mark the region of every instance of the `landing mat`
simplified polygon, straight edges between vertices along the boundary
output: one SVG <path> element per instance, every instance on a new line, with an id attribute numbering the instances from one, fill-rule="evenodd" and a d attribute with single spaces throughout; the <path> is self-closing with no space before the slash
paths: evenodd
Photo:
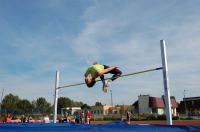
<path id="1" fill-rule="evenodd" d="M 58 131 L 63 132 L 65 131 L 70 132 L 147 132 L 145 131 L 152 132 L 200 132 L 200 126 L 180 126 L 156 125 L 150 125 L 146 124 L 136 125 L 132 124 L 130 125 L 126 123 L 122 122 L 112 122 L 114 123 L 102 124 L 93 124 L 89 125 L 85 124 L 67 124 L 69 123 L 55 124 L 50 123 L 48 124 L 42 124 L 32 123 L 34 124 L 29 123 L 9 124 L 0 124 L 0 132 L 45 132 L 54 132 Z"/>

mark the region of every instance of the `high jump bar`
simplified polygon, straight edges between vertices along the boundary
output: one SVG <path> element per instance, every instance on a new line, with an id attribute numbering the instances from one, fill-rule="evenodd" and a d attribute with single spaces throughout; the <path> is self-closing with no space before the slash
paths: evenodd
<path id="1" fill-rule="evenodd" d="M 163 67 L 159 67 L 157 68 L 152 68 L 141 71 L 131 73 L 123 74 L 119 76 L 115 77 L 116 78 L 120 78 L 134 75 L 139 74 L 140 74 L 153 71 L 157 70 L 161 70 L 162 68 Z M 57 89 L 65 88 L 70 87 L 76 86 L 83 85 L 86 83 L 84 82 L 80 83 L 77 83 L 63 86 L 57 87 Z M 113 79 L 113 77 L 112 77 L 111 78 L 107 78 L 104 80 Z M 102 81 L 100 80 L 102 79 L 98 79 L 98 80 L 95 81 L 97 82 Z"/>

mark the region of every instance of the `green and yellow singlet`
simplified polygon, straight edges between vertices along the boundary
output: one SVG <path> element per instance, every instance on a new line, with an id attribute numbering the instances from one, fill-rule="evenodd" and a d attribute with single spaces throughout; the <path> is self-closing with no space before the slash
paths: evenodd
<path id="1" fill-rule="evenodd" d="M 97 70 L 99 72 L 103 70 L 104 70 L 104 66 L 100 64 L 93 64 L 95 65 L 91 65 L 87 70 L 85 75 L 91 74 L 92 77 L 95 78 L 97 77 Z"/>

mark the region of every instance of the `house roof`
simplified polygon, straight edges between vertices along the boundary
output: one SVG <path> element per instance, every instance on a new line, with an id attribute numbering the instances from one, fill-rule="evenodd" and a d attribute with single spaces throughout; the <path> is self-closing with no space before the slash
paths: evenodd
<path id="1" fill-rule="evenodd" d="M 196 96 L 198 97 L 190 97 L 184 98 L 182 99 L 186 101 L 195 100 L 200 100 L 200 96 Z"/>
<path id="2" fill-rule="evenodd" d="M 152 108 L 164 108 L 165 106 L 164 98 L 162 97 L 149 97 L 149 106 Z M 178 106 L 178 105 L 174 96 L 172 96 L 170 97 L 171 103 L 172 108 L 177 108 Z"/>
<path id="3" fill-rule="evenodd" d="M 164 99 L 163 97 L 153 97 L 149 96 L 149 107 L 154 108 L 164 108 L 165 104 Z M 174 96 L 172 96 L 170 97 L 171 101 L 172 108 L 178 108 L 178 102 L 177 104 L 176 100 Z M 138 109 L 138 100 L 134 102 L 133 106 L 137 109 Z"/>
<path id="4" fill-rule="evenodd" d="M 164 105 L 163 98 L 159 97 L 149 97 L 149 106 L 152 108 L 164 108 Z"/>
<path id="5" fill-rule="evenodd" d="M 178 108 L 178 103 L 176 101 L 175 97 L 173 96 L 170 97 L 172 108 Z"/>

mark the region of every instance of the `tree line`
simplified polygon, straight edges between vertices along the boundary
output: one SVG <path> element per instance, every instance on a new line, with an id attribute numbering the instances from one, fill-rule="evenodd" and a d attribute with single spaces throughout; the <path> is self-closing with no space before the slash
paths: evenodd
<path id="1" fill-rule="evenodd" d="M 44 114 L 48 115 L 53 113 L 53 105 L 47 101 L 44 97 L 40 97 L 35 100 L 31 101 L 30 101 L 26 99 L 22 99 L 18 96 L 10 93 L 4 97 L 0 105 L 1 107 L 0 112 L 4 114 L 8 113 L 15 114 L 41 114 L 45 115 Z M 90 109 L 90 106 L 85 103 L 77 101 L 75 101 L 67 97 L 59 97 L 58 100 L 58 105 L 57 110 L 59 115 L 61 112 L 61 108 L 72 107 L 80 107 L 83 109 Z M 96 104 L 100 105 L 101 104 L 100 102 L 96 103 Z"/>

